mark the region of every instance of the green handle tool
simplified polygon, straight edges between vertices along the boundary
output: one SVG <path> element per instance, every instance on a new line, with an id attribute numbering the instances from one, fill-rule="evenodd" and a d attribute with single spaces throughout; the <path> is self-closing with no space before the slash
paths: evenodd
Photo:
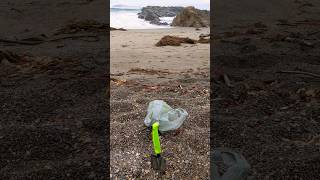
<path id="1" fill-rule="evenodd" d="M 159 131 L 159 122 L 156 122 L 152 124 L 152 138 L 154 150 L 155 155 L 152 155 L 151 158 L 151 164 L 154 169 L 160 171 L 164 172 L 165 171 L 166 163 L 165 159 L 162 157 L 161 156 L 161 148 L 159 136 L 158 129 Z"/>
<path id="2" fill-rule="evenodd" d="M 162 154 L 161 153 L 161 147 L 159 137 L 158 131 L 159 129 L 159 122 L 155 122 L 152 126 L 152 138 L 154 147 L 154 151 L 156 155 Z"/>

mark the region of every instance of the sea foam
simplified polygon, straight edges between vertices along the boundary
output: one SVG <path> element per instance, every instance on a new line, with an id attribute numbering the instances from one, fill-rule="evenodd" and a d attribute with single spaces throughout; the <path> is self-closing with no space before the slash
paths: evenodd
<path id="1" fill-rule="evenodd" d="M 146 29 L 165 28 L 170 28 L 170 26 L 160 25 L 162 26 L 156 25 L 150 24 L 150 23 L 142 19 L 138 18 L 138 13 L 141 12 L 141 9 L 131 9 L 115 8 L 111 8 L 110 11 L 110 26 L 116 28 L 135 29 Z M 166 22 L 170 24 L 172 22 L 173 18 L 174 17 L 162 17 L 160 18 L 161 22 Z"/>

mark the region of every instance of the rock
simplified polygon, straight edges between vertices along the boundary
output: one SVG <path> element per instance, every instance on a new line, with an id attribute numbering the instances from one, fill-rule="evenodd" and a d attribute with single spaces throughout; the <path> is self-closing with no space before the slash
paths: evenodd
<path id="1" fill-rule="evenodd" d="M 200 10 L 191 6 L 183 9 L 183 11 L 176 16 L 173 21 L 171 25 L 172 26 L 193 27 L 199 28 L 202 27 L 210 27 L 210 12 L 206 10 Z"/>
<path id="2" fill-rule="evenodd" d="M 154 12 L 150 9 L 147 9 L 143 8 L 141 14 L 140 12 L 138 17 L 141 19 L 143 19 L 147 21 L 160 21 L 160 19 L 156 12 Z"/>
<path id="3" fill-rule="evenodd" d="M 143 7 L 141 13 L 138 13 L 138 17 L 141 19 L 143 19 L 150 22 L 151 24 L 162 25 L 168 25 L 168 23 L 162 22 L 161 23 L 160 17 L 174 17 L 183 10 L 183 7 L 170 7 L 152 6 L 145 6 L 147 7 Z"/>
<path id="4" fill-rule="evenodd" d="M 182 44 L 180 43 L 196 44 L 196 40 L 195 40 L 188 38 L 184 38 L 173 36 L 165 36 L 155 45 L 158 46 L 179 46 Z"/>

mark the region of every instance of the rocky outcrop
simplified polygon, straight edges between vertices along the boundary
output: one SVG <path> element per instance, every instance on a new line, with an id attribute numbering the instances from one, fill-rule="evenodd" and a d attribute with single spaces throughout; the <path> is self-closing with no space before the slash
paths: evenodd
<path id="1" fill-rule="evenodd" d="M 173 21 L 171 25 L 172 26 L 193 27 L 199 28 L 202 27 L 209 27 L 210 25 L 210 12 L 206 10 L 200 10 L 190 6 L 183 9 L 183 11 L 176 16 Z"/>
<path id="2" fill-rule="evenodd" d="M 160 17 L 174 17 L 181 12 L 182 12 L 183 8 L 184 7 L 170 7 L 152 6 L 146 6 L 148 7 L 143 7 L 141 13 L 138 13 L 138 17 L 141 19 L 143 19 L 150 22 L 151 24 L 162 25 L 169 25 L 169 24 L 165 22 L 161 22 Z"/>

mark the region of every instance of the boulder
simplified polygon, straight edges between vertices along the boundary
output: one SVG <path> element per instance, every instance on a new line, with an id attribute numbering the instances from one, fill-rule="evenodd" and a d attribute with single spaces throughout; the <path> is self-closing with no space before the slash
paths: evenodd
<path id="1" fill-rule="evenodd" d="M 143 7 L 141 12 L 139 13 L 138 14 L 138 18 L 143 19 L 150 22 L 151 24 L 162 25 L 168 25 L 167 23 L 161 22 L 160 17 L 174 17 L 183 10 L 183 7 L 170 7 L 152 6 L 145 6 L 147 7 Z"/>
<path id="2" fill-rule="evenodd" d="M 158 15 L 155 13 L 157 12 L 155 12 L 150 9 L 144 9 L 143 7 L 141 14 L 140 12 L 138 17 L 147 21 L 159 20 L 160 22 L 160 19 Z"/>
<path id="3" fill-rule="evenodd" d="M 209 27 L 210 25 L 210 12 L 206 10 L 200 10 L 191 6 L 183 9 L 183 11 L 176 16 L 173 21 L 171 25 L 172 26 L 190 27 L 194 27 L 198 28 L 203 27 Z"/>

